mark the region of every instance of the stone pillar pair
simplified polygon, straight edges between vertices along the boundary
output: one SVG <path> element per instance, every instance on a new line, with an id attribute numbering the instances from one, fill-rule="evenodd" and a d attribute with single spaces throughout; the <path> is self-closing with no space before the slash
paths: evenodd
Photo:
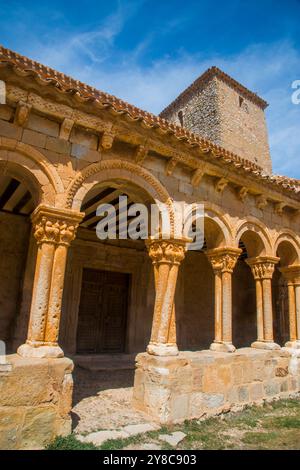
<path id="1" fill-rule="evenodd" d="M 179 266 L 185 255 L 186 240 L 173 240 L 165 241 L 152 240 L 148 242 L 149 254 L 153 262 L 155 278 L 156 295 L 152 328 L 151 339 L 147 349 L 147 353 L 162 356 L 170 356 L 179 354 L 176 342 L 176 328 L 174 299 Z M 232 274 L 234 267 L 241 252 L 238 248 L 224 247 L 210 250 L 206 253 L 212 264 L 215 276 L 215 339 L 210 348 L 216 351 L 234 352 L 235 348 L 232 343 Z"/>
<path id="2" fill-rule="evenodd" d="M 232 342 L 232 274 L 237 261 L 242 251 L 241 249 L 229 247 L 221 247 L 206 251 L 206 253 L 211 263 L 215 277 L 215 304 L 214 308 L 215 312 L 215 336 L 214 341 L 209 348 L 214 351 L 225 352 L 234 352 L 235 348 Z"/>
<path id="3" fill-rule="evenodd" d="M 179 240 L 175 239 L 165 240 L 150 239 L 147 243 L 149 254 L 153 264 L 154 270 L 155 286 L 156 292 L 153 319 L 151 337 L 150 342 L 147 348 L 147 353 L 158 356 L 174 356 L 178 354 L 178 350 L 176 342 L 176 332 L 175 309 L 174 299 L 179 266 L 185 255 L 187 240 L 183 239 Z"/>
<path id="4" fill-rule="evenodd" d="M 286 347 L 300 349 L 300 265 L 291 265 L 291 266 L 280 268 L 280 270 L 287 281 L 288 289 L 289 318 L 290 339 L 285 345 Z"/>
<path id="5" fill-rule="evenodd" d="M 18 354 L 25 357 L 63 357 L 63 351 L 58 345 L 58 339 L 64 281 L 68 247 L 75 237 L 78 225 L 82 219 L 83 214 L 68 210 L 62 210 L 39 205 L 32 215 L 34 235 L 38 245 L 33 291 L 29 323 L 27 341 L 18 348 Z"/>
<path id="6" fill-rule="evenodd" d="M 275 267 L 275 265 L 279 262 L 279 258 L 267 256 L 258 256 L 260 257 L 250 258 L 246 260 L 247 263 L 250 267 L 255 280 L 256 288 L 256 298 L 257 320 L 257 339 L 251 346 L 255 348 L 264 349 L 280 349 L 280 346 L 274 342 L 273 329 L 273 317 L 272 294 L 272 279 Z"/>

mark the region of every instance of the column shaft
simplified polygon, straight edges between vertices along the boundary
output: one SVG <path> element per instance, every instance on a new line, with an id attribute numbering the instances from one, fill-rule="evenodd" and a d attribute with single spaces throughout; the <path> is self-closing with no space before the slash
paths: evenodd
<path id="1" fill-rule="evenodd" d="M 296 283 L 298 284 L 295 284 L 295 294 L 296 312 L 296 325 L 297 337 L 297 341 L 300 341 L 300 284 Z"/>
<path id="2" fill-rule="evenodd" d="M 257 340 L 250 345 L 253 347 L 263 349 L 280 349 L 280 346 L 274 342 L 273 329 L 273 316 L 272 293 L 272 278 L 275 266 L 279 259 L 271 256 L 259 256 L 255 258 L 250 258 L 246 260 L 247 263 L 250 267 L 255 280 L 256 292 L 257 325 Z"/>
<path id="3" fill-rule="evenodd" d="M 262 283 L 263 291 L 263 298 L 264 320 L 264 340 L 268 342 L 273 342 L 273 317 L 272 298 L 271 283 L 271 279 L 263 279 Z"/>
<path id="4" fill-rule="evenodd" d="M 150 342 L 146 350 L 150 354 L 162 356 L 177 355 L 178 351 L 176 340 L 176 331 L 175 308 L 174 301 L 178 272 L 179 266 L 184 257 L 186 241 L 182 240 L 148 240 L 149 255 L 153 261 L 154 270 L 156 293 L 151 336 Z"/>
<path id="5" fill-rule="evenodd" d="M 40 205 L 33 214 L 32 219 L 34 227 L 34 235 L 38 244 L 38 249 L 29 325 L 26 344 L 21 345 L 18 349 L 18 354 L 25 357 L 63 357 L 63 352 L 57 343 L 58 338 L 64 280 L 68 246 L 75 237 L 78 224 L 84 214 L 52 208 Z"/>
<path id="6" fill-rule="evenodd" d="M 65 273 L 68 247 L 65 245 L 58 245 L 55 252 L 54 257 L 51 281 L 51 287 L 49 297 L 49 305 L 46 325 L 45 342 L 47 344 L 57 345 L 59 330 L 59 326 L 61 314 L 62 299 L 63 293 Z"/>
<path id="7" fill-rule="evenodd" d="M 51 278 L 53 262 L 55 250 L 55 245 L 51 243 L 42 243 L 38 248 L 34 281 L 32 302 L 31 306 L 31 310 L 27 341 L 30 344 L 34 344 L 43 343 L 45 336 L 45 332 L 49 300 L 49 295 L 51 283 Z"/>
<path id="8" fill-rule="evenodd" d="M 223 338 L 222 340 L 226 343 L 232 343 L 232 274 L 229 272 L 223 272 L 222 275 L 222 324 Z"/>
<path id="9" fill-rule="evenodd" d="M 215 319 L 215 338 L 213 343 L 211 344 L 210 349 L 217 351 L 234 352 L 235 348 L 232 344 L 232 273 L 241 251 L 240 249 L 228 247 L 228 248 L 223 247 L 209 250 L 206 253 L 212 265 L 215 276 L 215 305 L 214 309 Z"/>
<path id="10" fill-rule="evenodd" d="M 300 265 L 292 265 L 280 268 L 280 270 L 287 281 L 288 289 L 288 297 L 289 319 L 289 341 L 287 341 L 285 345 L 286 347 L 300 349 Z"/>
<path id="11" fill-rule="evenodd" d="M 296 341 L 297 339 L 297 326 L 296 309 L 296 305 L 295 288 L 293 283 L 292 282 L 288 282 L 288 293 L 289 315 L 289 323 L 290 337 L 290 341 Z"/>
<path id="12" fill-rule="evenodd" d="M 256 298 L 257 318 L 257 340 L 259 341 L 263 341 L 264 339 L 264 328 L 263 307 L 263 300 L 262 283 L 260 279 L 256 279 L 255 283 L 256 285 Z"/>
<path id="13" fill-rule="evenodd" d="M 222 275 L 220 272 L 216 272 L 215 275 L 215 342 L 221 343 L 222 341 L 222 333 L 223 329 L 222 320 Z"/>

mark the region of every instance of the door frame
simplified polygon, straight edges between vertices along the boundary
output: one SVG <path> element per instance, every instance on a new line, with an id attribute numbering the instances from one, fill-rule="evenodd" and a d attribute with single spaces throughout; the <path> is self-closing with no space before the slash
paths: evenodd
<path id="1" fill-rule="evenodd" d="M 127 348 L 128 326 L 129 322 L 128 319 L 129 315 L 130 297 L 132 282 L 132 274 L 125 271 L 118 270 L 114 269 L 106 269 L 91 267 L 82 266 L 81 271 L 80 280 L 81 278 L 79 301 L 77 317 L 76 338 L 76 354 L 109 354 L 123 354 L 127 352 Z M 78 322 L 80 310 L 81 296 L 82 292 L 83 280 L 83 273 L 84 269 L 89 270 L 104 272 L 111 272 L 123 274 L 127 276 L 127 286 L 126 305 L 125 329 L 125 333 L 122 339 L 124 346 L 124 351 L 120 353 L 120 352 L 115 353 L 113 352 L 108 353 L 104 352 L 90 353 L 78 353 L 77 350 L 78 326 Z"/>

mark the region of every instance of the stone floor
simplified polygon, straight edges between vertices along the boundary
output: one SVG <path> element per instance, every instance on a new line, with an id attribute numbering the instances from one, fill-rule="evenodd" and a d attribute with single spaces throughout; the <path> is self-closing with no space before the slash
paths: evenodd
<path id="1" fill-rule="evenodd" d="M 128 425 L 132 425 L 143 424 L 151 422 L 151 418 L 144 414 L 133 409 L 131 404 L 132 400 L 134 375 L 134 360 L 135 356 L 129 355 L 117 355 L 113 356 L 74 356 L 75 368 L 73 376 L 74 380 L 74 394 L 72 414 L 73 422 L 73 431 L 77 434 L 86 434 L 101 429 L 118 429 Z"/>

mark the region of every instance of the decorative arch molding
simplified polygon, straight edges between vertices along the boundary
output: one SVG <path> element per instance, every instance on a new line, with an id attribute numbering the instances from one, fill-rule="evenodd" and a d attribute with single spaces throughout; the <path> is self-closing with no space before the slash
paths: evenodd
<path id="1" fill-rule="evenodd" d="M 265 255 L 273 255 L 273 249 L 272 244 L 271 237 L 268 231 L 267 227 L 254 217 L 249 217 L 239 224 L 236 228 L 234 236 L 235 244 L 238 247 L 239 241 L 244 233 L 248 231 L 253 231 L 260 239 L 264 247 Z"/>
<path id="2" fill-rule="evenodd" d="M 291 245 L 292 245 L 295 250 L 297 254 L 298 260 L 300 263 L 300 242 L 299 238 L 292 230 L 288 229 L 283 229 L 279 234 L 276 239 L 274 245 L 274 255 L 275 257 L 279 246 L 281 242 L 287 242 Z"/>
<path id="3" fill-rule="evenodd" d="M 54 167 L 43 154 L 31 146 L 12 139 L 0 137 L 0 161 L 7 163 L 11 163 L 27 169 L 28 172 L 32 174 L 34 178 L 38 183 L 41 189 L 42 197 L 40 202 L 50 203 L 55 204 L 56 195 L 64 192 L 63 184 L 59 176 Z"/>
<path id="4" fill-rule="evenodd" d="M 232 233 L 232 229 L 229 222 L 222 213 L 222 211 L 214 205 L 209 205 L 206 203 L 204 203 L 204 216 L 214 222 L 219 228 L 223 235 L 224 239 L 224 245 L 227 246 L 233 246 L 234 242 Z"/>
<path id="5" fill-rule="evenodd" d="M 141 187 L 144 191 L 145 190 L 154 201 L 159 201 L 166 204 L 169 208 L 171 228 L 174 232 L 174 212 L 172 204 L 172 199 L 166 189 L 152 173 L 140 166 L 125 160 L 114 159 L 112 160 L 106 160 L 92 164 L 84 168 L 75 178 L 70 184 L 66 192 L 65 207 L 76 210 L 80 210 L 81 205 L 84 198 L 90 189 L 96 184 L 112 180 L 124 180 Z"/>

